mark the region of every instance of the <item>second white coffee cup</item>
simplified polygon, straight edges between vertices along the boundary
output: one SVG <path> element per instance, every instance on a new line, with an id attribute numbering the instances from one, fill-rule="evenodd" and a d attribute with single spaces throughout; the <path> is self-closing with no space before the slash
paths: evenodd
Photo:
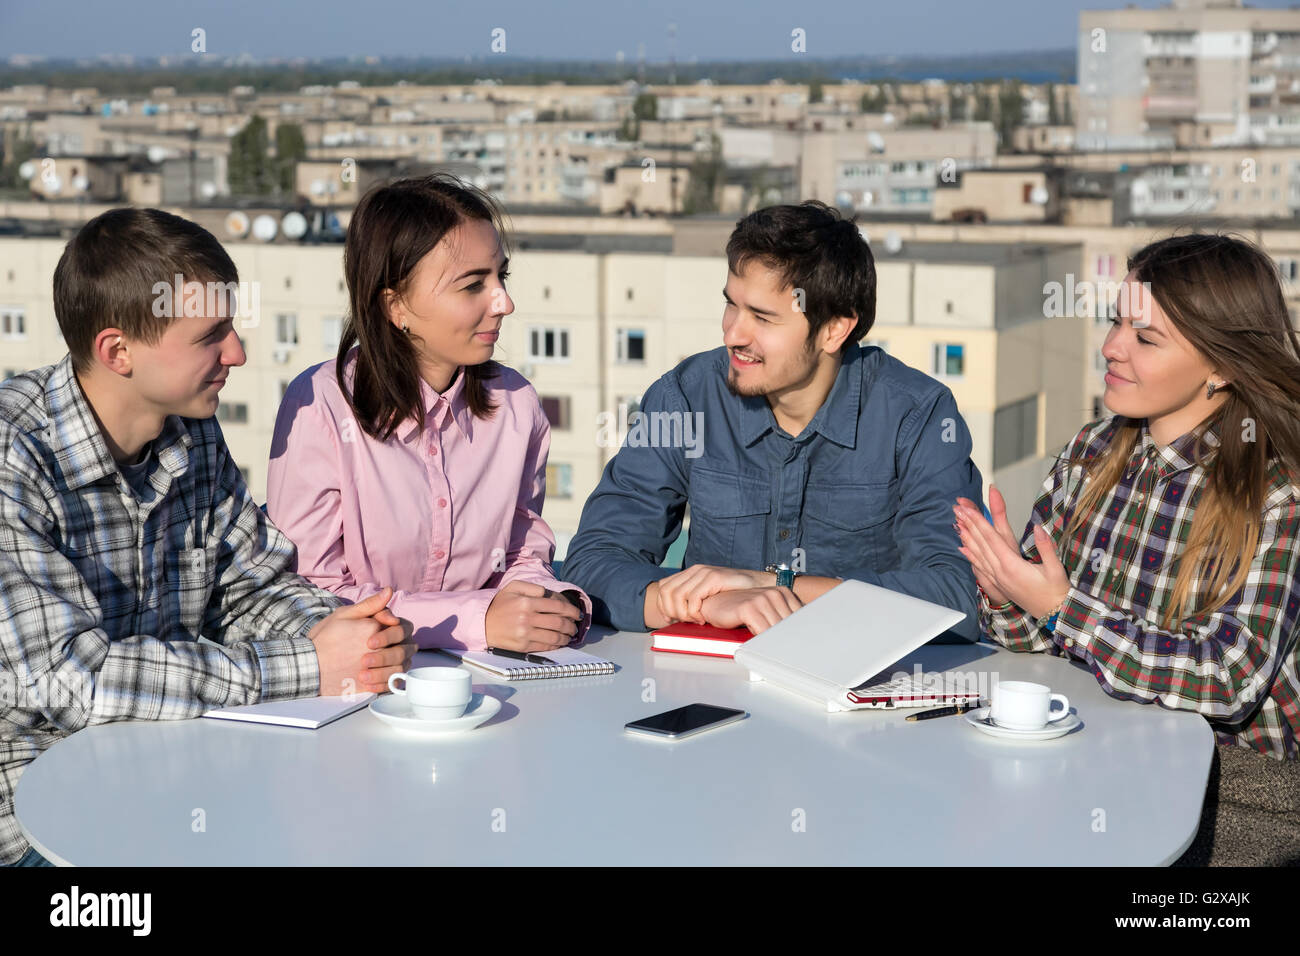
<path id="1" fill-rule="evenodd" d="M 433 720 L 455 718 L 463 715 L 472 699 L 471 674 L 465 667 L 425 667 L 393 675 L 388 680 L 388 689 L 398 696 L 406 696 L 416 717 Z M 400 688 L 395 685 L 400 681 L 404 686 Z"/>
<path id="2" fill-rule="evenodd" d="M 993 686 L 990 716 L 996 725 L 1014 730 L 1040 730 L 1048 724 L 1062 719 L 1070 714 L 1070 706 L 1067 696 L 1051 693 L 1050 688 L 1044 685 L 1020 681 L 1000 681 Z M 1059 711 L 1052 711 L 1052 704 L 1057 700 L 1062 704 Z"/>

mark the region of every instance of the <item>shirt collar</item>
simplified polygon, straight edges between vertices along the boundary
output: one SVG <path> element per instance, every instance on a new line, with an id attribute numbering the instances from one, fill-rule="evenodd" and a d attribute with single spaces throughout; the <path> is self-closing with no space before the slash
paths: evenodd
<path id="1" fill-rule="evenodd" d="M 55 367 L 46 385 L 48 421 L 46 439 L 58 466 L 57 479 L 65 490 L 76 491 L 119 471 L 73 369 L 70 355 L 66 355 Z M 153 440 L 153 450 L 163 466 L 174 475 L 184 474 L 188 467 L 188 449 L 193 445 L 189 433 L 177 416 L 168 416 L 158 437 Z"/>
<path id="2" fill-rule="evenodd" d="M 846 350 L 831 391 L 804 431 L 815 432 L 835 443 L 850 449 L 855 448 L 861 398 L 863 369 L 862 350 L 854 344 Z M 749 446 L 769 431 L 777 427 L 774 415 L 765 396 L 745 396 L 741 398 L 740 436 L 744 445 Z M 724 350 L 724 361 L 729 361 L 729 353 Z"/>
<path id="3" fill-rule="evenodd" d="M 1148 457 L 1156 463 L 1159 478 L 1166 478 L 1202 463 L 1201 459 L 1207 456 L 1220 446 L 1217 424 L 1211 421 L 1178 437 L 1161 448 L 1150 435 L 1148 423 L 1144 418 L 1140 424 L 1139 440 L 1134 454 Z"/>
<path id="4" fill-rule="evenodd" d="M 448 415 L 468 441 L 472 436 L 472 416 L 464 392 L 464 385 L 466 377 L 464 366 L 458 368 L 455 378 L 443 393 L 436 392 L 421 376 L 419 381 L 424 412 L 424 422 L 439 429 Z M 418 423 L 412 419 L 403 425 L 400 436 L 403 441 L 409 441 L 418 431 Z"/>

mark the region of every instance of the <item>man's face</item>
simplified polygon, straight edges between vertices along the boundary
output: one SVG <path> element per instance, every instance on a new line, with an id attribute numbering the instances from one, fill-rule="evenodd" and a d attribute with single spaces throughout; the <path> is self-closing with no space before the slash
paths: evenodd
<path id="1" fill-rule="evenodd" d="M 219 403 L 218 394 L 225 382 L 231 367 L 244 365 L 246 355 L 234 328 L 235 305 L 222 295 L 215 295 L 209 303 L 203 283 L 187 283 L 184 303 L 176 309 L 181 315 L 174 319 L 157 342 L 151 345 L 139 341 L 125 340 L 131 359 L 130 380 L 139 399 L 161 414 L 201 419 L 214 416 Z"/>
<path id="2" fill-rule="evenodd" d="M 817 369 L 819 351 L 808 340 L 809 324 L 793 289 L 779 286 L 776 272 L 752 259 L 739 275 L 729 272 L 723 292 L 726 303 L 723 316 L 724 343 L 729 351 L 728 389 L 734 394 L 744 396 L 776 395 L 808 385 Z"/>

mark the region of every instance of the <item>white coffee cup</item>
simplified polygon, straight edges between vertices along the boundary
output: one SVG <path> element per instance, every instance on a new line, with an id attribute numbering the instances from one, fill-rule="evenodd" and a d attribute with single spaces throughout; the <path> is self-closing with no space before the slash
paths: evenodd
<path id="1" fill-rule="evenodd" d="M 1068 698 L 1064 695 L 1051 693 L 1050 688 L 1044 685 L 1020 681 L 1000 681 L 993 686 L 990 714 L 992 721 L 999 726 L 1015 730 L 1038 730 L 1069 715 L 1070 709 Z M 1058 713 L 1050 708 L 1054 701 L 1060 701 L 1061 709 Z"/>
<path id="2" fill-rule="evenodd" d="M 408 672 L 393 675 L 389 678 L 388 687 L 394 694 L 407 697 L 414 715 L 419 718 L 432 720 L 456 718 L 464 714 L 472 698 L 471 673 L 465 667 L 421 667 Z M 396 687 L 397 681 L 403 681 L 403 688 Z"/>

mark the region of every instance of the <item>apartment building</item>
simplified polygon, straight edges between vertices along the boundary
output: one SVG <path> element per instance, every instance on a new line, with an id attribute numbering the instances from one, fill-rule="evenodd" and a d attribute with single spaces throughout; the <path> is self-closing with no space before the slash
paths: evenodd
<path id="1" fill-rule="evenodd" d="M 725 257 L 721 251 L 731 224 L 718 218 L 675 251 L 671 231 L 614 233 L 604 221 L 604 239 L 573 251 L 547 249 L 545 232 L 521 233 L 510 284 L 517 311 L 505 320 L 496 358 L 524 373 L 536 388 L 553 426 L 545 513 L 563 550 L 578 525 L 582 506 L 617 447 L 647 386 L 687 355 L 720 346 Z M 1015 508 L 1028 507 L 1050 455 L 1087 419 L 1080 407 L 1088 324 L 1068 317 L 1044 317 L 1041 288 L 1046 276 L 1066 276 L 1082 255 L 1078 245 L 894 241 L 874 234 L 881 301 L 871 342 L 950 385 L 975 438 L 975 461 L 986 478 L 997 482 Z M 230 376 L 218 414 L 228 442 L 256 498 L 263 497 L 275 414 L 284 391 L 297 374 L 335 356 L 347 307 L 339 245 L 298 245 L 227 241 L 243 281 L 257 283 L 257 312 L 237 321 L 248 355 L 247 365 Z M 0 375 L 54 362 L 64 353 L 49 297 L 53 271 L 64 244 L 62 239 L 0 237 Z M 581 235 L 581 225 L 570 218 L 555 223 L 554 237 Z M 708 234 L 706 255 L 683 251 L 699 247 Z"/>
<path id="2" fill-rule="evenodd" d="M 1246 7 L 1241 0 L 1176 0 L 1158 9 L 1091 10 L 1080 13 L 1078 44 L 1079 107 L 1076 116 L 1076 142 L 1079 149 L 1164 149 L 1179 146 L 1300 143 L 1300 9 L 1266 9 Z"/>

